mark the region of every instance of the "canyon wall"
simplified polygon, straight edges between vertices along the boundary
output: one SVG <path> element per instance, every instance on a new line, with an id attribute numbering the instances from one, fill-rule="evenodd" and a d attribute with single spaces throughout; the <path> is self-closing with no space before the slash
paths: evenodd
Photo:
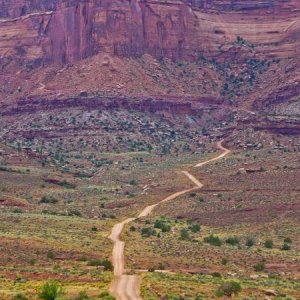
<path id="1" fill-rule="evenodd" d="M 137 57 L 147 52 L 157 58 L 167 57 L 178 60 L 194 60 L 200 55 L 217 57 L 224 57 L 235 47 L 254 47 L 260 55 L 267 57 L 296 57 L 300 51 L 300 1 L 296 0 L 179 0 L 69 0 L 0 0 L 0 64 L 9 58 L 33 62 L 37 64 L 46 63 L 68 63 L 80 60 L 97 53 L 102 52 L 112 55 Z M 238 43 L 236 42 L 239 35 L 243 39 Z"/>

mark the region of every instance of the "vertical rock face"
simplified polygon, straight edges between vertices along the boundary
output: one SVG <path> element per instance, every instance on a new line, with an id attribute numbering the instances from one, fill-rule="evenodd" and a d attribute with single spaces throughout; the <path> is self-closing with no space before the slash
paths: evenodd
<path id="1" fill-rule="evenodd" d="M 128 1 L 115 1 L 106 0 L 102 1 L 89 1 L 79 2 L 74 6 L 74 1 L 62 3 L 58 5 L 57 10 L 52 16 L 49 26 L 45 33 L 49 44 L 45 48 L 46 56 L 49 61 L 57 61 L 64 62 L 77 60 L 98 52 L 105 52 L 116 55 L 123 56 L 137 56 L 147 53 L 151 54 L 155 57 L 170 57 L 176 59 L 183 59 L 193 54 L 197 47 L 196 43 L 191 47 L 196 34 L 194 25 L 195 17 L 191 8 L 181 2 L 177 3 L 152 3 L 151 5 L 146 2 L 140 2 L 136 0 Z"/>
<path id="2" fill-rule="evenodd" d="M 47 63 L 64 63 L 76 61 L 100 52 L 121 56 L 137 56 L 148 53 L 157 58 L 166 57 L 177 59 L 193 59 L 200 54 L 218 56 L 223 46 L 233 43 L 237 35 L 254 44 L 262 54 L 267 53 L 272 56 L 293 56 L 298 55 L 300 42 L 300 1 L 294 0 L 173 0 L 166 1 L 156 0 L 0 0 L 0 60 L 9 57 Z"/>

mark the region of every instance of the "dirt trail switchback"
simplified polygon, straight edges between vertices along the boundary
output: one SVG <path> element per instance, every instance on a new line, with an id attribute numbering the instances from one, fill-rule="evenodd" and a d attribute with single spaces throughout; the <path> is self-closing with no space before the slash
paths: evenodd
<path id="1" fill-rule="evenodd" d="M 195 184 L 195 188 L 186 189 L 175 193 L 162 200 L 155 204 L 145 207 L 136 218 L 129 218 L 119 223 L 115 224 L 109 237 L 113 242 L 114 244 L 112 256 L 112 262 L 114 266 L 114 279 L 111 288 L 111 294 L 118 300 L 141 300 L 140 291 L 140 284 L 141 278 L 137 275 L 128 275 L 124 272 L 125 270 L 125 263 L 124 252 L 125 242 L 120 239 L 120 236 L 123 230 L 125 225 L 139 218 L 145 217 L 149 215 L 156 207 L 162 203 L 170 201 L 180 196 L 193 191 L 199 189 L 203 187 L 203 185 L 200 181 L 187 171 L 181 171 L 186 176 Z M 230 153 L 230 150 L 222 146 L 223 141 L 217 142 L 217 147 L 223 152 L 216 157 L 200 163 L 193 167 L 201 167 L 209 163 L 219 160 L 223 158 Z"/>

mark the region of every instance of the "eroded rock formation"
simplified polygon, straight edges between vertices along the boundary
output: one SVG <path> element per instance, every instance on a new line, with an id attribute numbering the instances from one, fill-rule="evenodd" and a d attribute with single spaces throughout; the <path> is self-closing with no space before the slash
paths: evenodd
<path id="1" fill-rule="evenodd" d="M 62 63 L 73 62 L 100 52 L 121 56 L 138 56 L 147 52 L 157 58 L 165 57 L 190 60 L 195 58 L 200 54 L 214 56 L 221 56 L 233 46 L 238 36 L 242 38 L 240 42 L 246 41 L 251 46 L 255 46 L 258 53 L 264 56 L 273 57 L 294 57 L 300 53 L 300 2 L 296 0 L 249 0 L 245 1 L 237 0 L 171 0 L 167 1 L 157 0 L 41 0 L 0 0 L 0 56 L 2 60 L 12 57 L 37 63 Z"/>

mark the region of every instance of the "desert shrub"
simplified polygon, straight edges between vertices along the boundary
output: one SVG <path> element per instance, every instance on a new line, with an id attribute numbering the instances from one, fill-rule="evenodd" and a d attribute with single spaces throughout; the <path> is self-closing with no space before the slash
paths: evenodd
<path id="1" fill-rule="evenodd" d="M 58 200 L 55 198 L 51 196 L 43 196 L 39 202 L 41 204 L 54 204 L 58 203 Z"/>
<path id="2" fill-rule="evenodd" d="M 281 246 L 281 250 L 287 251 L 291 249 L 291 245 L 288 243 L 284 243 L 282 247 Z"/>
<path id="3" fill-rule="evenodd" d="M 242 288 L 239 282 L 231 280 L 232 281 L 227 281 L 222 283 L 218 289 L 216 294 L 217 294 L 218 297 L 226 296 L 230 297 L 233 295 L 238 295 L 238 294 L 242 289 Z"/>
<path id="4" fill-rule="evenodd" d="M 68 214 L 68 216 L 74 216 L 81 217 L 82 216 L 80 212 L 77 210 L 71 210 Z"/>
<path id="5" fill-rule="evenodd" d="M 70 183 L 66 181 L 61 181 L 60 183 L 60 181 L 56 183 L 58 185 L 68 189 L 75 189 L 76 187 L 76 185 L 72 183 Z"/>
<path id="6" fill-rule="evenodd" d="M 97 227 L 93 226 L 91 229 L 91 231 L 96 232 L 98 231 Z"/>
<path id="7" fill-rule="evenodd" d="M 155 236 L 157 234 L 155 229 L 154 229 L 150 227 L 143 227 L 141 230 L 142 237 L 143 236 L 149 237 L 151 236 Z"/>
<path id="8" fill-rule="evenodd" d="M 87 261 L 87 257 L 85 256 L 81 256 L 76 260 L 82 262 L 86 262 Z"/>
<path id="9" fill-rule="evenodd" d="M 168 294 L 164 296 L 163 299 L 166 300 L 183 300 L 186 299 L 182 296 L 180 296 L 172 294 Z"/>
<path id="10" fill-rule="evenodd" d="M 111 261 L 107 259 L 99 260 L 98 258 L 97 260 L 93 260 L 88 263 L 89 266 L 100 266 L 104 267 L 104 270 L 107 271 L 113 271 L 113 265 Z"/>
<path id="11" fill-rule="evenodd" d="M 224 265 L 227 265 L 228 261 L 228 259 L 226 258 L 222 258 L 221 262 L 223 266 Z"/>
<path id="12" fill-rule="evenodd" d="M 171 226 L 164 221 L 162 220 L 156 220 L 154 224 L 154 228 L 157 228 L 162 230 L 162 232 L 169 232 L 171 230 Z"/>
<path id="13" fill-rule="evenodd" d="M 154 224 L 154 228 L 159 228 L 159 230 L 162 226 L 164 222 L 164 221 L 157 219 Z"/>
<path id="14" fill-rule="evenodd" d="M 272 249 L 274 244 L 273 245 L 273 241 L 271 240 L 266 240 L 264 244 L 265 246 L 265 248 Z"/>
<path id="15" fill-rule="evenodd" d="M 222 245 L 222 241 L 221 240 L 218 236 L 211 235 L 209 236 L 204 238 L 204 242 L 214 246 L 220 246 Z"/>
<path id="16" fill-rule="evenodd" d="M 129 227 L 131 228 L 129 230 L 132 232 L 136 231 L 135 225 L 134 227 L 133 225 Z"/>
<path id="17" fill-rule="evenodd" d="M 292 243 L 292 239 L 288 237 L 284 239 L 284 243 L 292 244 L 290 243 Z"/>
<path id="18" fill-rule="evenodd" d="M 210 275 L 212 275 L 212 277 L 216 278 L 220 278 L 223 276 L 218 272 L 214 272 Z"/>
<path id="19" fill-rule="evenodd" d="M 58 299 L 59 295 L 60 297 L 62 293 L 62 288 L 54 281 L 47 281 L 43 286 L 39 294 L 39 298 L 45 300 L 54 300 Z"/>
<path id="20" fill-rule="evenodd" d="M 196 193 L 195 192 L 191 192 L 189 195 L 189 197 L 195 197 L 196 195 Z"/>
<path id="21" fill-rule="evenodd" d="M 262 260 L 262 262 L 258 262 L 254 267 L 255 271 L 260 272 L 264 270 L 265 268 L 265 264 Z"/>
<path id="22" fill-rule="evenodd" d="M 231 237 L 227 238 L 225 242 L 228 244 L 232 245 L 233 246 L 238 245 L 239 243 L 239 239 L 236 237 Z"/>
<path id="23" fill-rule="evenodd" d="M 13 298 L 13 300 L 28 300 L 28 298 L 23 294 L 21 293 L 16 294 Z"/>
<path id="24" fill-rule="evenodd" d="M 193 224 L 190 228 L 190 230 L 194 233 L 195 233 L 199 232 L 201 228 L 199 224 Z"/>
<path id="25" fill-rule="evenodd" d="M 131 185 L 137 185 L 137 181 L 133 179 L 134 180 L 132 180 L 128 183 Z"/>
<path id="26" fill-rule="evenodd" d="M 90 299 L 86 291 L 81 291 L 79 294 L 74 300 L 88 300 Z"/>
<path id="27" fill-rule="evenodd" d="M 55 255 L 53 251 L 51 250 L 50 249 L 47 253 L 47 258 L 50 259 L 55 259 Z"/>
<path id="28" fill-rule="evenodd" d="M 250 238 L 248 238 L 246 242 L 246 246 L 250 248 L 250 247 L 254 246 L 255 242 L 254 239 Z"/>
<path id="29" fill-rule="evenodd" d="M 190 238 L 188 229 L 184 228 L 182 230 L 181 228 L 180 234 L 180 238 L 183 240 L 188 240 Z"/>
<path id="30" fill-rule="evenodd" d="M 102 292 L 99 296 L 99 298 L 107 300 L 114 300 L 115 298 L 111 296 L 108 292 Z"/>
<path id="31" fill-rule="evenodd" d="M 162 232 L 170 232 L 171 228 L 172 227 L 168 224 L 164 223 L 161 228 Z"/>

